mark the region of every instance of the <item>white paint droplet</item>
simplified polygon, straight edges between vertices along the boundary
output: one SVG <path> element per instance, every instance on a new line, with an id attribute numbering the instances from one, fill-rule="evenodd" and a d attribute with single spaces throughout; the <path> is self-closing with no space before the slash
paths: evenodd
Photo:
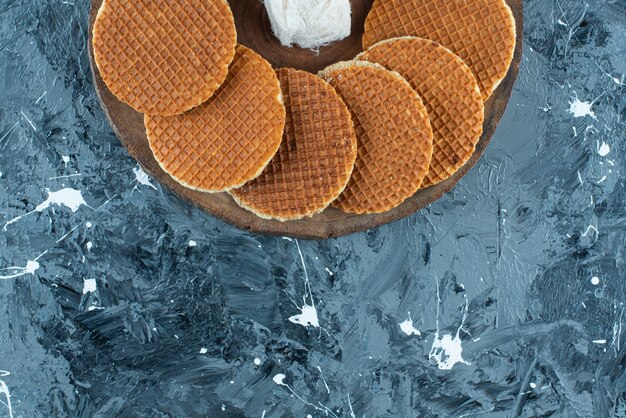
<path id="1" fill-rule="evenodd" d="M 320 326 L 319 323 L 317 312 L 315 307 L 304 304 L 301 309 L 301 313 L 290 317 L 289 321 L 296 324 L 299 324 L 305 327 L 309 326 L 318 327 Z"/>
<path id="2" fill-rule="evenodd" d="M 16 270 L 20 272 L 5 276 L 0 276 L 0 279 L 10 279 L 15 278 L 29 274 L 34 274 L 40 267 L 39 261 L 34 260 L 28 260 L 26 266 L 27 267 L 10 267 L 3 270 Z"/>
<path id="3" fill-rule="evenodd" d="M 334 276 L 334 274 L 329 268 L 325 268 L 326 272 L 331 276 Z"/>
<path id="4" fill-rule="evenodd" d="M 97 288 L 97 283 L 95 279 L 84 279 L 83 295 L 84 294 L 92 293 L 96 292 Z"/>
<path id="5" fill-rule="evenodd" d="M 225 404 L 222 404 L 221 406 L 221 410 L 224 411 L 226 410 L 226 408 Z"/>
<path id="6" fill-rule="evenodd" d="M 273 381 L 278 385 L 284 386 L 284 380 L 286 377 L 286 375 L 282 374 L 278 374 L 273 377 Z"/>
<path id="7" fill-rule="evenodd" d="M 202 347 L 199 352 L 201 354 L 206 354 L 208 352 L 207 348 Z"/>
<path id="8" fill-rule="evenodd" d="M 599 277 L 595 276 L 593 277 L 592 277 L 591 281 L 592 285 L 596 286 L 600 284 L 600 280 Z"/>
<path id="9" fill-rule="evenodd" d="M 66 188 L 55 192 L 48 192 L 48 198 L 42 203 L 36 207 L 35 211 L 40 212 L 48 208 L 53 205 L 65 206 L 69 208 L 74 212 L 75 212 L 83 205 L 87 206 L 87 204 L 82 196 L 82 191 L 70 188 Z"/>
<path id="10" fill-rule="evenodd" d="M 569 113 L 573 114 L 575 118 L 583 117 L 588 116 L 592 117 L 593 119 L 597 119 L 596 115 L 592 110 L 593 103 L 580 101 L 577 97 L 570 103 Z"/>
<path id="11" fill-rule="evenodd" d="M 536 383 L 532 382 L 531 381 L 530 386 L 533 390 L 534 389 L 537 387 Z"/>
<path id="12" fill-rule="evenodd" d="M 7 231 L 7 226 L 11 225 L 26 216 L 36 212 L 41 212 L 53 205 L 64 206 L 70 208 L 74 213 L 83 205 L 88 206 L 82 196 L 82 191 L 70 188 L 65 188 L 55 192 L 48 191 L 48 198 L 40 204 L 32 211 L 17 217 L 9 221 L 4 225 L 3 230 Z"/>
<path id="13" fill-rule="evenodd" d="M 0 401 L 1 404 L 7 407 L 8 411 L 8 418 L 13 418 L 13 410 L 11 402 L 11 397 L 9 388 L 3 380 L 0 380 L 0 394 L 3 394 L 6 400 L 7 401 Z M 10 375 L 10 373 L 8 372 L 3 371 L 0 375 L 2 377 Z"/>
<path id="14" fill-rule="evenodd" d="M 611 152 L 611 148 L 607 143 L 603 142 L 598 148 L 598 151 L 597 151 L 600 156 L 605 157 Z"/>
<path id="15" fill-rule="evenodd" d="M 87 228 L 91 228 L 92 227 L 92 223 L 90 222 L 86 222 L 85 225 Z"/>
<path id="16" fill-rule="evenodd" d="M 133 172 L 135 176 L 135 178 L 134 182 L 136 182 L 139 184 L 150 187 L 156 190 L 158 189 L 151 183 L 150 178 L 144 170 L 138 165 L 137 167 L 133 168 Z"/>
<path id="17" fill-rule="evenodd" d="M 87 242 L 86 244 L 86 248 L 88 252 L 92 249 L 93 245 L 93 243 L 91 242 Z"/>
<path id="18" fill-rule="evenodd" d="M 414 327 L 413 322 L 411 318 L 409 312 L 409 318 L 403 322 L 399 324 L 399 325 L 401 329 L 405 334 L 410 336 L 413 335 L 421 336 L 421 332 L 417 329 Z"/>
<path id="19" fill-rule="evenodd" d="M 197 246 L 197 242 L 193 240 L 191 240 L 188 242 L 188 246 L 191 247 L 195 247 Z"/>
<path id="20" fill-rule="evenodd" d="M 257 366 L 259 366 L 261 364 L 261 360 L 259 358 L 255 358 L 254 360 L 254 364 Z"/>
<path id="21" fill-rule="evenodd" d="M 70 157 L 68 156 L 62 156 L 62 160 L 66 166 L 68 165 L 70 161 Z"/>
<path id="22" fill-rule="evenodd" d="M 429 358 L 437 364 L 440 370 L 451 370 L 456 364 L 460 363 L 470 365 L 470 363 L 464 360 L 462 356 L 462 343 L 458 334 L 453 338 L 451 334 L 447 334 L 440 338 L 437 332 L 429 356 Z"/>

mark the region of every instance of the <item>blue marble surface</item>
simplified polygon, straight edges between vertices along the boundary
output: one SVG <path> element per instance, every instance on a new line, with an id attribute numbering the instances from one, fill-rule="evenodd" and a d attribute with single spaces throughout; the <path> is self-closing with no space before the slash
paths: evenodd
<path id="1" fill-rule="evenodd" d="M 130 157 L 110 129 L 95 97 L 87 55 L 88 0 L 0 0 L 0 417 L 345 417 L 532 416 L 587 417 L 626 416 L 626 220 L 624 179 L 626 131 L 626 2 L 622 0 L 526 0 L 524 54 L 520 75 L 507 112 L 483 159 L 450 194 L 408 219 L 361 234 L 318 242 L 252 235 L 225 224 L 188 205 L 147 177 Z"/>

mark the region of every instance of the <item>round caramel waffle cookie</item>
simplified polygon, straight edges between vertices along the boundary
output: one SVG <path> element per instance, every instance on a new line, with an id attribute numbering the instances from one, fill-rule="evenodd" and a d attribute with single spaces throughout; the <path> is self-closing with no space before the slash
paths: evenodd
<path id="1" fill-rule="evenodd" d="M 365 32 L 363 36 L 363 44 L 366 49 L 379 41 L 404 36 L 416 36 L 436 41 L 456 54 L 471 68 L 477 78 L 484 101 L 490 96 L 506 75 L 513 58 L 516 40 L 515 21 L 511 10 L 504 0 L 376 0 L 365 22 Z"/>
<path id="2" fill-rule="evenodd" d="M 346 212 L 358 214 L 381 213 L 398 206 L 418 190 L 428 170 L 433 148 L 433 136 L 426 109 L 418 95 L 398 73 L 390 72 L 378 64 L 356 61 L 339 63 L 329 67 L 320 73 L 339 93 L 351 112 L 357 137 L 358 151 L 355 167 L 347 187 L 333 205 Z"/>
<path id="3" fill-rule="evenodd" d="M 189 188 L 206 192 L 221 192 L 240 186 L 258 176 L 268 164 L 278 149 L 281 141 L 285 120 L 285 112 L 278 78 L 268 62 L 259 55 L 244 46 L 238 45 L 227 79 L 211 99 L 190 111 L 174 116 L 163 116 L 145 115 L 145 123 L 150 147 L 162 168 L 181 184 Z"/>
<path id="4" fill-rule="evenodd" d="M 360 55 L 359 59 L 377 63 L 403 76 L 422 98 L 427 109 L 433 131 L 434 150 L 429 170 L 421 187 L 428 187 L 447 179 L 466 163 L 473 153 L 482 133 L 484 116 L 484 103 L 476 80 L 471 70 L 460 58 L 447 49 L 433 41 L 412 37 L 407 37 L 382 41 Z"/>
<path id="5" fill-rule="evenodd" d="M 352 172 L 357 153 L 356 137 L 353 127 L 350 113 L 340 97 L 330 85 L 320 78 L 307 72 L 284 68 L 276 71 L 281 84 L 286 110 L 286 120 L 282 143 L 278 152 L 260 176 L 240 188 L 228 192 L 243 207 L 263 218 L 283 221 L 300 219 L 320 212 L 339 196 L 346 186 Z"/>
<path id="6" fill-rule="evenodd" d="M 197 0 L 179 1 L 157 0 L 105 0 L 98 13 L 93 30 L 93 45 L 94 57 L 102 79 L 117 98 L 142 113 L 158 115 L 173 115 L 182 113 L 208 100 L 224 81 L 235 52 L 236 31 L 233 17 L 226 0 Z"/>

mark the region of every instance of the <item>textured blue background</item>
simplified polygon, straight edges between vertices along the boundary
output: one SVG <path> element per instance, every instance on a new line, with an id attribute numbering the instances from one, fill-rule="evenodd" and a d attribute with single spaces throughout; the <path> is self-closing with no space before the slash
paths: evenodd
<path id="1" fill-rule="evenodd" d="M 626 222 L 624 177 L 626 126 L 626 1 L 526 0 L 525 51 L 518 81 L 507 112 L 484 157 L 452 193 L 408 219 L 361 234 L 317 243 L 246 234 L 193 208 L 145 176 L 113 135 L 94 95 L 86 49 L 89 1 L 33 0 L 0 0 L 0 270 L 0 416 L 29 417 L 184 417 L 318 417 L 517 416 L 626 416 Z"/>

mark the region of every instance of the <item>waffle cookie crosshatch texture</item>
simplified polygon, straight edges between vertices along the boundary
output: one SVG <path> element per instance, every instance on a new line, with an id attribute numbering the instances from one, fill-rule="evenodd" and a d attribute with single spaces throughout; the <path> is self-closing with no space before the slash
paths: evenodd
<path id="1" fill-rule="evenodd" d="M 262 2 L 213 0 L 198 7 L 169 5 L 157 13 L 137 13 L 148 9 L 161 10 L 159 0 L 142 0 L 122 7 L 116 0 L 93 0 L 90 21 L 90 56 L 96 89 L 104 110 L 117 136 L 147 173 L 180 196 L 209 213 L 243 229 L 268 234 L 317 239 L 340 236 L 372 228 L 408 216 L 443 196 L 474 166 L 486 148 L 506 108 L 521 60 L 523 17 L 521 0 L 481 0 L 469 6 L 467 2 L 352 0 L 350 35 L 312 50 L 281 43 L 274 34 L 271 20 Z M 341 97 L 340 81 L 323 75 L 330 67 L 351 62 L 381 67 L 377 70 L 398 77 L 425 107 L 426 123 L 419 121 L 407 110 L 389 117 L 384 127 L 371 125 L 380 115 L 361 111 L 379 98 L 367 96 Z M 320 105 L 326 98 L 310 99 L 305 92 L 289 89 L 284 70 L 306 71 L 329 87 L 321 90 L 326 96 L 336 89 L 342 114 L 350 115 L 353 132 L 327 124 L 337 115 Z M 417 146 L 404 134 L 406 144 L 393 144 L 385 134 L 406 128 L 431 141 Z M 258 63 L 240 70 L 241 51 L 258 57 Z M 345 150 L 331 158 L 325 144 Z M 260 69 L 273 67 L 279 73 L 260 76 Z M 426 70 L 419 77 L 414 56 Z M 263 98 L 250 96 L 258 84 Z M 469 16 L 466 27 L 459 23 L 459 15 Z M 282 208 L 271 208 L 269 201 L 282 201 Z M 367 201 L 387 201 L 381 205 L 362 205 Z M 364 77 L 356 91 L 368 88 Z M 256 126 L 263 126 L 256 136 L 251 134 Z M 150 83 L 139 82 L 148 77 L 155 80 Z M 360 207 L 345 203 L 360 201 Z M 385 155 L 381 160 L 370 156 Z"/>

